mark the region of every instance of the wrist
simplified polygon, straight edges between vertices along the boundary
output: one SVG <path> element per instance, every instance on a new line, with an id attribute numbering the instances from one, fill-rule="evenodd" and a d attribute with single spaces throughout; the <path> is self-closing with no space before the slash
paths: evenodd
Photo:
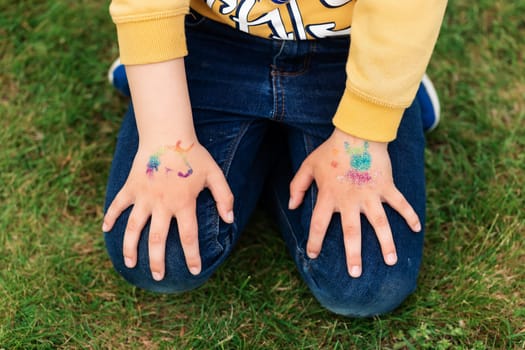
<path id="1" fill-rule="evenodd" d="M 176 143 L 179 139 L 185 142 L 196 142 L 197 138 L 192 119 L 191 113 L 188 115 L 182 115 L 174 116 L 170 115 L 161 117 L 152 116 L 149 118 L 142 118 L 139 123 L 137 119 L 137 126 L 139 137 L 139 146 L 155 147 L 161 145 Z"/>
<path id="2" fill-rule="evenodd" d="M 358 137 L 350 134 L 336 127 L 330 137 L 333 141 L 338 142 L 348 142 L 354 144 L 366 142 L 371 145 L 373 144 L 375 148 L 386 148 L 388 146 L 388 142 L 384 142 L 374 141 Z"/>
<path id="3" fill-rule="evenodd" d="M 174 148 L 178 145 L 184 147 L 190 145 L 195 145 L 199 144 L 195 134 L 186 136 L 187 135 L 181 136 L 174 134 L 160 137 L 152 137 L 139 140 L 138 152 L 150 153 L 154 153 L 164 149 Z"/>

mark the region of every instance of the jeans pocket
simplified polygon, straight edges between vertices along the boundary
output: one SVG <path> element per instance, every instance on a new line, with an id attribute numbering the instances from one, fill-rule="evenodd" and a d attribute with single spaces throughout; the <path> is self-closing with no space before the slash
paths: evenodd
<path id="1" fill-rule="evenodd" d="M 207 17 L 203 16 L 195 11 L 190 9 L 190 13 L 185 17 L 185 26 L 191 28 L 195 28 L 207 21 Z"/>

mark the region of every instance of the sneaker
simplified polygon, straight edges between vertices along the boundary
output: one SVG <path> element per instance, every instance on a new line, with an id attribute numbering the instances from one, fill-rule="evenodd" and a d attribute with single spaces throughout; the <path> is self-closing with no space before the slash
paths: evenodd
<path id="1" fill-rule="evenodd" d="M 440 105 L 438 95 L 429 77 L 425 74 L 418 90 L 416 96 L 421 107 L 422 113 L 422 120 L 423 128 L 425 132 L 429 132 L 435 129 L 439 123 L 440 119 Z"/>
<path id="2" fill-rule="evenodd" d="M 108 79 L 111 84 L 123 95 L 127 97 L 131 96 L 130 90 L 124 65 L 120 63 L 120 58 L 117 58 L 113 63 L 108 71 Z"/>

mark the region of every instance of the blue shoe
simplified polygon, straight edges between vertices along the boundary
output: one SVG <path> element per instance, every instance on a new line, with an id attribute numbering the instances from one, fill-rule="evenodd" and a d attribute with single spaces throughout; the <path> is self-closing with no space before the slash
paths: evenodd
<path id="1" fill-rule="evenodd" d="M 120 58 L 117 58 L 113 63 L 110 68 L 108 72 L 108 79 L 111 84 L 122 94 L 127 97 L 131 96 L 130 90 L 124 65 L 120 63 Z"/>
<path id="2" fill-rule="evenodd" d="M 429 77 L 425 74 L 416 95 L 416 99 L 417 99 L 421 107 L 422 113 L 422 120 L 423 128 L 425 132 L 429 132 L 435 129 L 439 123 L 440 119 L 440 104 L 437 92 L 434 87 L 434 86 Z"/>

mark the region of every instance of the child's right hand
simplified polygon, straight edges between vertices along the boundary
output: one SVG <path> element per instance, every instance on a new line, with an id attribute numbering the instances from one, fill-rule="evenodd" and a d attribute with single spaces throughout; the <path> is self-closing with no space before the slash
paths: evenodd
<path id="1" fill-rule="evenodd" d="M 151 222 L 148 242 L 150 265 L 153 278 L 158 281 L 163 279 L 165 272 L 165 258 L 166 242 L 171 219 L 176 217 L 180 239 L 189 271 L 194 275 L 200 274 L 201 269 L 196 212 L 196 198 L 205 186 L 209 188 L 216 202 L 219 215 L 227 223 L 233 223 L 233 195 L 220 168 L 205 148 L 195 139 L 177 140 L 172 144 L 149 146 L 140 146 L 133 163 L 128 179 L 109 207 L 104 218 L 103 231 L 110 231 L 116 220 L 125 209 L 133 205 L 124 235 L 123 250 L 125 265 L 131 269 L 137 264 L 137 249 L 139 238 L 147 221 L 151 216 Z"/>

